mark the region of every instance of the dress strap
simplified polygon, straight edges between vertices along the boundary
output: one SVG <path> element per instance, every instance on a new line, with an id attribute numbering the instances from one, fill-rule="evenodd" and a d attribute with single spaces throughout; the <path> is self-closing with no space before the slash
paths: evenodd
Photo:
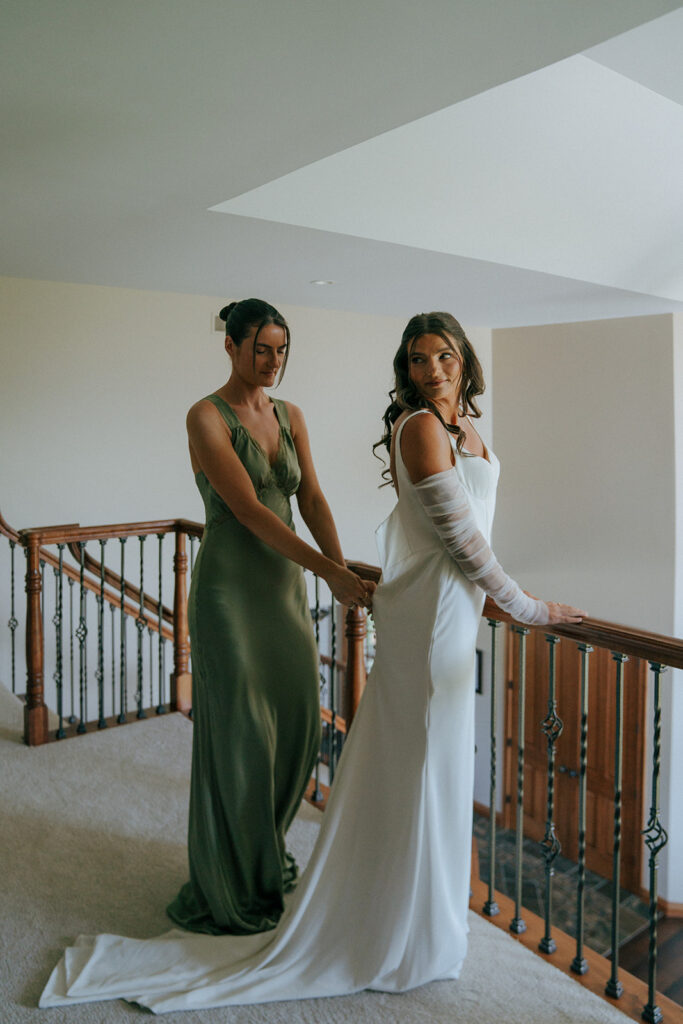
<path id="1" fill-rule="evenodd" d="M 272 397 L 270 399 L 274 406 L 276 415 L 281 427 L 291 433 L 291 425 L 288 411 L 285 400 Z"/>
<path id="2" fill-rule="evenodd" d="M 206 396 L 204 400 L 208 401 L 215 406 L 226 422 L 231 431 L 235 429 L 243 428 L 241 422 L 228 402 L 220 396 L 214 393 Z"/>

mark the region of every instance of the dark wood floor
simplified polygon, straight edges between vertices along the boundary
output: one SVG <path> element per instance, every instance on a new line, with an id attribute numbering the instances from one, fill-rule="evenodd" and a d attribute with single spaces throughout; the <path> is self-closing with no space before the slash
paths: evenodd
<path id="1" fill-rule="evenodd" d="M 658 948 L 656 986 L 658 990 L 677 1003 L 683 1006 L 683 919 L 668 918 L 658 922 L 657 930 Z M 620 966 L 643 981 L 648 981 L 648 961 L 649 933 L 647 929 L 621 947 L 619 959 Z"/>

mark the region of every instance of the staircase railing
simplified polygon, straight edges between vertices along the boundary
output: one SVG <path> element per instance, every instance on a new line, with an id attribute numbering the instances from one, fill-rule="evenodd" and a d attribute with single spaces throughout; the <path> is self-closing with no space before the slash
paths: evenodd
<path id="1" fill-rule="evenodd" d="M 487 599 L 483 616 L 491 632 L 489 877 L 474 888 L 475 909 L 632 1016 L 651 1022 L 680 1019 L 680 1008 L 657 992 L 658 857 L 668 839 L 660 813 L 662 687 L 668 684 L 667 668 L 683 668 L 683 641 L 599 620 L 541 629 L 548 643 L 547 682 L 548 714 L 538 726 L 547 741 L 546 824 L 542 844 L 545 856 L 545 920 L 532 919 L 522 906 L 524 808 L 526 647 L 531 628 L 517 625 Z M 9 644 L 13 691 L 17 689 L 17 550 L 26 554 L 26 643 L 25 741 L 32 745 L 165 712 L 168 706 L 191 714 L 191 656 L 187 619 L 187 586 L 202 525 L 182 519 L 92 527 L 71 524 L 15 531 L 0 517 L 0 533 L 8 538 L 10 557 Z M 649 814 L 642 834 L 648 857 L 649 895 L 649 960 L 647 988 L 619 968 L 620 864 L 624 809 L 622 789 L 624 666 L 629 657 L 647 661 L 651 677 L 652 733 Z M 610 651 L 614 666 L 614 758 L 612 909 L 611 914 L 612 946 L 610 963 L 587 948 L 584 939 L 586 856 L 586 785 L 588 762 L 590 655 L 596 647 Z M 323 775 L 330 781 L 364 687 L 368 657 L 366 613 L 361 609 L 348 610 L 342 623 L 339 609 L 318 579 L 310 577 L 309 590 L 315 632 L 321 651 L 323 746 L 311 790 L 312 798 L 322 800 Z M 578 853 L 574 939 L 553 926 L 553 865 L 560 848 L 555 822 L 556 742 L 562 729 L 556 689 L 556 646 L 561 637 L 579 650 L 580 733 L 578 779 Z M 518 665 L 516 779 L 515 899 L 507 899 L 495 889 L 496 839 L 496 786 L 500 768 L 496 745 L 500 628 L 504 623 L 516 646 Z M 47 653 L 45 626 L 48 603 L 54 628 L 50 661 L 56 722 L 49 727 L 45 687 Z M 379 568 L 351 561 L 348 566 L 367 579 L 379 580 Z M 127 626 L 132 621 L 136 629 L 134 665 L 129 666 Z M 137 583 L 131 580 L 132 560 L 126 558 L 126 543 L 135 545 Z M 150 584 L 150 538 L 156 538 L 154 588 Z M 87 705 L 94 681 L 98 715 L 90 719 Z M 173 668 L 166 680 L 165 645 L 172 644 Z M 94 597 L 96 629 L 92 631 L 88 604 Z M 169 533 L 174 538 L 172 560 L 164 543 Z M 70 620 L 66 624 L 65 580 L 70 600 Z M 48 593 L 47 568 L 53 572 L 52 597 Z M 114 541 L 116 568 L 106 546 Z M 172 607 L 164 603 L 164 595 L 173 592 Z M 97 545 L 97 557 L 85 549 Z"/>
<path id="2" fill-rule="evenodd" d="M 13 693 L 21 691 L 25 701 L 25 742 L 35 745 L 164 713 L 169 708 L 191 714 L 191 656 L 187 612 L 188 586 L 194 563 L 194 549 L 203 532 L 202 524 L 182 519 L 85 527 L 73 524 L 15 530 L 0 516 L 0 533 L 9 541 L 10 569 L 9 606 L 10 657 L 7 668 Z M 366 618 L 359 610 L 349 609 L 342 620 L 341 610 L 321 580 L 309 578 L 311 608 L 319 650 L 323 733 L 322 764 L 316 772 L 315 799 L 322 800 L 321 777 L 332 780 L 343 741 L 364 687 Z M 18 554 L 22 549 L 25 555 L 26 615 L 20 623 Z M 24 627 L 26 682 L 19 678 L 17 656 L 20 627 Z M 172 645 L 172 671 L 166 676 L 166 647 Z M 165 603 L 165 595 L 172 593 L 172 604 Z M 57 715 L 53 725 L 49 711 Z M 172 545 L 163 543 L 172 536 Z"/>

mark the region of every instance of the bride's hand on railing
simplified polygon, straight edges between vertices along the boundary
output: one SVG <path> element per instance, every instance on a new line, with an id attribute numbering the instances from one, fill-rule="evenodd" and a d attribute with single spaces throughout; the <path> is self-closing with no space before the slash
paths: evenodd
<path id="1" fill-rule="evenodd" d="M 585 611 L 570 605 L 551 601 L 545 601 L 549 616 L 547 625 L 566 623 L 579 623 L 589 614 Z M 534 600 L 542 600 L 535 595 L 524 589 L 525 594 Z"/>
<path id="2" fill-rule="evenodd" d="M 548 624 L 573 623 L 579 623 L 589 614 L 585 611 L 566 604 L 547 601 L 549 616 Z"/>
<path id="3" fill-rule="evenodd" d="M 367 610 L 372 611 L 372 604 L 374 593 L 377 587 L 377 583 L 369 580 L 364 580 L 365 592 L 365 597 L 363 603 L 364 606 Z"/>

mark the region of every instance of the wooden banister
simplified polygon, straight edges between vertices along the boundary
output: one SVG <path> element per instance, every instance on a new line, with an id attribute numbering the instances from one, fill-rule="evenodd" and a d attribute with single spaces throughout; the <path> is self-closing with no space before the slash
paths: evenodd
<path id="1" fill-rule="evenodd" d="M 185 519 L 169 519 L 82 527 L 76 523 L 52 525 L 17 531 L 0 515 L 0 534 L 26 548 L 28 562 L 26 579 L 27 595 L 27 736 L 36 737 L 42 734 L 42 720 L 47 717 L 43 698 L 42 623 L 35 609 L 41 610 L 40 562 L 58 568 L 60 559 L 43 545 L 64 544 L 78 564 L 81 556 L 80 544 L 90 541 L 168 534 L 175 534 L 173 608 L 162 607 L 162 636 L 174 641 L 174 667 L 171 680 L 173 706 L 184 711 L 191 709 L 191 674 L 189 670 L 190 647 L 187 614 L 187 576 L 188 570 L 187 537 L 202 538 L 203 524 Z M 675 668 L 683 668 L 683 640 L 597 619 L 587 618 L 579 625 L 554 625 L 551 630 L 559 636 Z M 365 653 L 366 616 L 363 609 L 351 609 L 346 613 L 345 632 L 347 644 L 346 675 L 343 715 L 348 725 L 352 723 L 365 683 Z M 105 600 L 115 607 L 121 607 L 121 589 L 131 603 L 124 603 L 124 614 L 134 618 L 139 617 L 140 589 L 121 579 L 119 574 L 104 566 Z M 83 587 L 99 595 L 101 584 L 101 563 L 85 550 Z M 363 579 L 378 582 L 382 574 L 378 567 L 364 562 L 348 561 L 346 565 Z M 158 632 L 158 604 L 151 595 L 144 594 L 144 606 L 151 614 L 147 624 L 150 630 Z M 512 619 L 487 597 L 483 617 L 510 623 Z M 64 564 L 61 571 L 76 584 L 81 582 L 80 567 Z M 547 631 L 548 626 L 530 627 Z"/>
<path id="2" fill-rule="evenodd" d="M 580 643 L 584 643 L 676 668 L 683 668 L 683 640 L 642 630 L 608 621 L 587 617 L 579 624 L 568 624 L 547 626 L 531 626 L 530 629 L 543 631 L 570 638 Z M 510 623 L 514 621 L 510 616 L 500 610 L 491 599 L 487 597 L 482 617 Z"/>
<path id="3" fill-rule="evenodd" d="M 173 709 L 188 713 L 192 707 L 192 695 L 191 691 L 192 677 L 188 670 L 190 651 L 187 600 L 187 586 L 186 582 L 188 563 L 188 557 L 186 551 L 186 533 L 179 529 L 176 533 L 176 545 L 173 565 L 175 582 L 174 601 L 174 670 L 171 680 L 171 701 Z"/>
<path id="4" fill-rule="evenodd" d="M 365 609 L 354 607 L 348 609 L 345 618 L 345 634 L 347 641 L 346 684 L 344 694 L 345 698 L 343 712 L 346 722 L 350 727 L 357 709 L 365 686 L 366 678 L 364 643 L 367 631 L 366 627 L 367 621 Z"/>
<path id="5" fill-rule="evenodd" d="M 585 643 L 676 668 L 683 668 L 683 640 L 608 621 L 586 617 L 582 623 L 574 625 L 552 625 L 552 633 Z M 381 576 L 380 568 L 360 562 L 348 561 L 346 566 L 364 579 L 378 582 Z M 511 624 L 514 620 L 502 610 L 487 596 L 482 616 Z M 530 626 L 535 630 L 549 631 L 549 626 Z"/>
<path id="6" fill-rule="evenodd" d="M 47 742 L 47 707 L 44 701 L 43 674 L 44 668 L 42 619 L 41 608 L 41 588 L 40 547 L 37 537 L 32 537 L 27 546 L 26 586 L 27 602 L 26 643 L 27 682 L 26 703 L 24 709 L 24 733 L 26 742 L 30 745 L 39 745 Z"/>

